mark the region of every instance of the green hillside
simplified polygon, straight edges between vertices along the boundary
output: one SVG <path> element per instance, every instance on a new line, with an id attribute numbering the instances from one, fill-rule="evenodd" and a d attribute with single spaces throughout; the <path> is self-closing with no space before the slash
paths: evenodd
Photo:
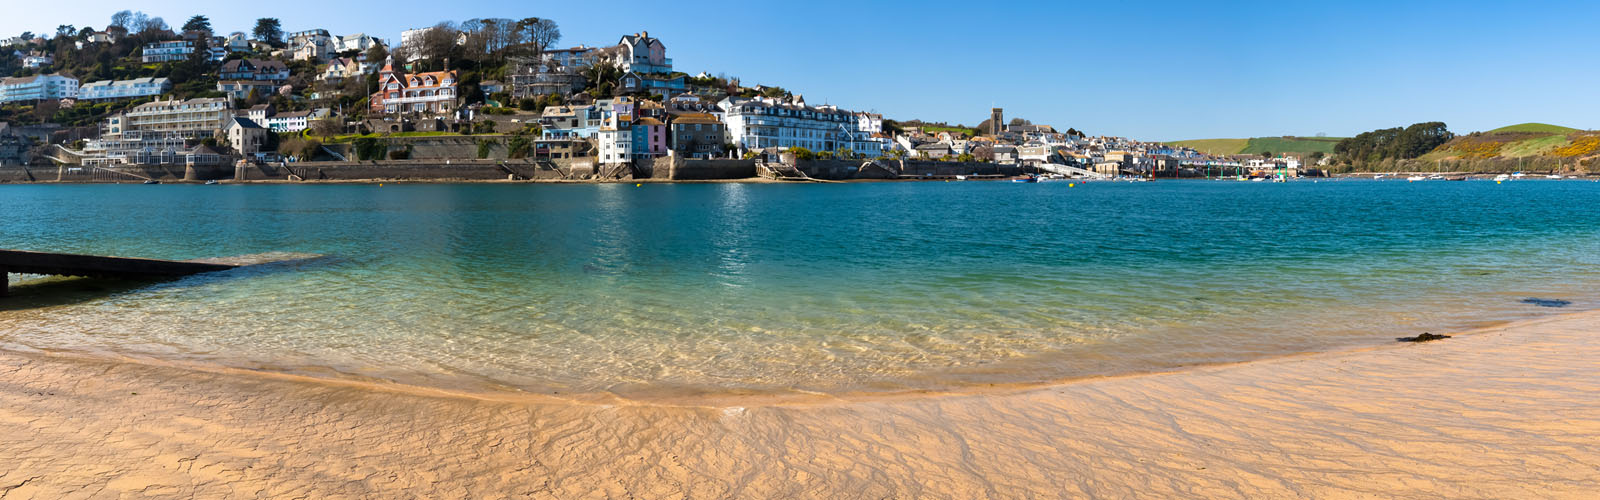
<path id="1" fill-rule="evenodd" d="M 1218 155 L 1249 154 L 1259 154 L 1263 152 L 1282 153 L 1310 153 L 1315 152 L 1332 153 L 1334 146 L 1343 138 L 1319 137 L 1263 137 L 1247 139 L 1206 139 L 1177 141 L 1165 143 L 1170 145 L 1193 148 L 1204 153 Z"/>
<path id="2" fill-rule="evenodd" d="M 1190 140 L 1169 142 L 1165 144 L 1176 146 L 1192 148 L 1203 153 L 1215 155 L 1227 155 L 1238 154 L 1248 146 L 1250 139 L 1200 139 L 1196 140 Z"/>
<path id="3" fill-rule="evenodd" d="M 1540 123 L 1525 123 L 1499 128 L 1485 132 L 1491 134 L 1509 132 L 1539 133 L 1552 134 L 1568 134 L 1581 131 L 1582 130 L 1555 125 Z"/>
<path id="4" fill-rule="evenodd" d="M 1259 154 L 1264 152 L 1281 153 L 1303 153 L 1307 154 L 1317 152 L 1331 154 L 1338 143 L 1343 138 L 1317 137 L 1265 137 L 1249 139 L 1249 145 L 1240 152 L 1243 154 Z"/>

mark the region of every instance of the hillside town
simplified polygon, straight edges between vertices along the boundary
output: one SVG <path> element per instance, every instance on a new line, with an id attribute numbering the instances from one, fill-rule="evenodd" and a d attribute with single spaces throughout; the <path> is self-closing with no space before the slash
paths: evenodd
<path id="1" fill-rule="evenodd" d="M 1212 156 L 1188 148 L 1085 133 L 1007 116 L 996 107 L 977 128 L 888 119 L 877 113 L 822 104 L 776 85 L 748 85 L 733 77 L 701 70 L 692 76 L 673 64 L 666 41 L 641 30 L 589 45 L 562 46 L 559 27 L 549 19 L 481 19 L 403 30 L 394 42 L 365 33 L 340 35 L 315 27 L 285 33 L 276 19 L 261 19 L 250 33 L 213 31 L 208 18 L 195 16 L 177 30 L 142 13 L 123 11 L 103 28 L 62 26 L 51 36 L 28 33 L 3 40 L 0 88 L 0 165 L 69 166 L 77 170 L 136 166 L 314 165 L 319 163 L 500 160 L 547 161 L 566 178 L 642 178 L 660 159 L 689 160 L 739 159 L 778 163 L 812 160 L 930 162 L 1008 166 L 1011 174 L 1052 166 L 1066 172 L 1105 176 L 1242 175 L 1247 172 L 1301 172 L 1301 159 L 1292 156 L 1252 155 Z"/>

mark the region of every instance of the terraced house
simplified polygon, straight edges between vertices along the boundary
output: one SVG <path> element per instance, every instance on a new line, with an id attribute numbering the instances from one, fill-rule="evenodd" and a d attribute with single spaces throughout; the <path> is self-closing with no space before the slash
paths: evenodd
<path id="1" fill-rule="evenodd" d="M 881 150 L 871 137 L 876 131 L 862 130 L 863 123 L 872 123 L 870 119 L 862 120 L 854 113 L 831 106 L 808 106 L 799 95 L 788 99 L 729 97 L 717 103 L 724 113 L 723 119 L 732 142 L 743 151 L 773 148 L 799 147 L 818 152 L 845 149 L 860 155 L 877 155 Z"/>
<path id="2" fill-rule="evenodd" d="M 457 95 L 457 74 L 453 71 L 446 71 L 409 74 L 394 71 L 392 58 L 380 72 L 379 91 L 373 94 L 370 99 L 372 113 L 401 113 L 446 114 L 453 112 L 456 108 Z"/>

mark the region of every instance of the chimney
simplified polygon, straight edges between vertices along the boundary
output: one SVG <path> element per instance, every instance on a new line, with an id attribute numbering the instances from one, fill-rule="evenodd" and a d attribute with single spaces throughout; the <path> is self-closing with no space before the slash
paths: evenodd
<path id="1" fill-rule="evenodd" d="M 648 31 L 643 31 L 642 29 L 639 36 L 642 38 L 648 38 Z"/>

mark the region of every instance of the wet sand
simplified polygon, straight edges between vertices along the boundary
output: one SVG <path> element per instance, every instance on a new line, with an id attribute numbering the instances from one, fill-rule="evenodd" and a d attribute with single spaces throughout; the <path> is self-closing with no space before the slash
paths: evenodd
<path id="1" fill-rule="evenodd" d="M 33 353 L 0 353 L 0 499 L 40 498 L 1135 498 L 1596 498 L 1600 491 L 1600 314 L 1591 312 L 1502 326 L 1439 342 L 1300 356 L 1172 373 L 1091 380 L 1011 392 L 729 407 L 508 402 L 270 376 L 208 372 L 145 364 L 83 360 Z"/>

